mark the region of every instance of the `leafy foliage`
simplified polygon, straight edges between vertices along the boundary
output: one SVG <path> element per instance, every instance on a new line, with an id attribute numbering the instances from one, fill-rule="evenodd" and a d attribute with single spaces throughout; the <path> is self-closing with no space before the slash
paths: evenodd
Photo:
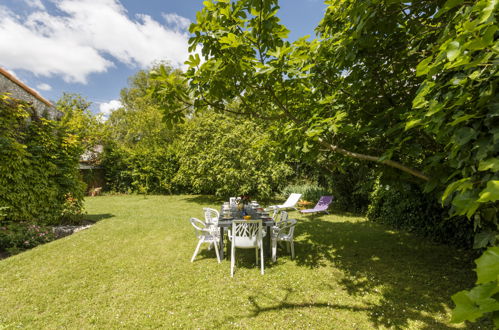
<path id="1" fill-rule="evenodd" d="M 278 148 L 272 141 L 269 134 L 262 128 L 253 122 L 231 116 L 224 116 L 211 113 L 207 113 L 195 117 L 187 121 L 183 127 L 183 133 L 178 142 L 179 169 L 175 179 L 180 184 L 195 193 L 213 194 L 217 196 L 226 198 L 237 195 L 248 195 L 261 199 L 268 199 L 273 197 L 275 191 L 279 190 L 292 172 L 290 167 L 277 159 Z"/>
<path id="2" fill-rule="evenodd" d="M 204 1 L 205 6 L 190 29 L 193 36 L 190 40 L 191 50 L 202 44 L 203 63 L 198 55 L 192 55 L 187 63 L 190 67 L 186 74 L 197 110 L 209 109 L 219 112 L 229 112 L 272 121 L 274 128 L 287 143 L 289 152 L 308 154 L 308 159 L 335 159 L 328 152 L 385 165 L 398 170 L 398 178 L 409 182 L 415 177 L 425 181 L 425 191 L 437 196 L 450 205 L 450 214 L 471 218 L 476 228 L 482 231 L 497 231 L 497 213 L 499 194 L 498 132 L 497 61 L 498 45 L 496 17 L 497 1 L 428 0 L 408 2 L 400 0 L 344 1 L 325 1 L 328 6 L 324 18 L 318 28 L 319 39 L 308 41 L 304 38 L 291 43 L 286 40 L 287 30 L 277 19 L 278 0 L 236 0 Z M 179 107 L 166 107 L 166 118 L 178 120 Z M 392 176 L 385 166 L 376 169 Z M 163 84 L 167 85 L 168 77 L 162 76 Z M 177 98 L 175 102 L 185 102 L 185 98 Z M 487 244 L 492 240 L 476 240 Z"/>
<path id="3" fill-rule="evenodd" d="M 452 298 L 457 307 L 453 310 L 452 321 L 458 323 L 466 320 L 471 321 L 475 321 L 479 318 L 487 314 L 491 313 L 496 328 L 499 328 L 499 247 L 490 247 L 482 256 L 475 261 L 477 267 L 476 271 L 478 276 L 477 282 L 477 286 L 468 291 L 461 291 L 452 296 Z"/>
<path id="4" fill-rule="evenodd" d="M 473 240 L 473 224 L 463 217 L 449 219 L 446 215 L 449 211 L 440 205 L 435 197 L 431 195 L 423 193 L 418 185 L 408 183 L 394 182 L 390 184 L 383 184 L 378 177 L 371 194 L 367 214 L 367 218 L 372 221 L 386 224 L 397 229 L 403 229 L 407 231 L 417 233 L 422 236 L 426 236 L 435 241 L 450 244 L 455 246 L 468 248 L 472 246 Z"/>
<path id="5" fill-rule="evenodd" d="M 163 113 L 157 107 L 147 92 L 154 82 L 145 71 L 140 71 L 130 79 L 129 87 L 121 91 L 122 108 L 113 112 L 106 123 L 107 131 L 102 165 L 106 168 L 106 176 L 108 189 L 119 192 L 156 193 L 172 193 L 177 189 L 172 180 L 178 168 L 178 163 L 176 153 L 172 147 L 177 128 L 169 128 L 163 117 Z"/>
<path id="6" fill-rule="evenodd" d="M 106 174 L 108 189 L 117 192 L 129 193 L 133 192 L 146 194 L 151 193 L 170 193 L 174 192 L 178 189 L 172 181 L 178 169 L 178 163 L 176 154 L 169 147 L 153 149 L 142 148 L 138 149 L 126 149 L 116 145 L 107 144 L 102 163 L 106 170 Z"/>
<path id="7" fill-rule="evenodd" d="M 427 52 L 428 57 L 417 66 L 417 75 L 425 78 L 413 102 L 414 113 L 412 119 L 445 148 L 443 154 L 431 159 L 427 166 L 432 171 L 449 173 L 444 176 L 434 176 L 433 181 L 448 185 L 441 200 L 451 205 L 453 214 L 464 215 L 477 221 L 493 223 L 497 221 L 497 210 L 499 197 L 498 172 L 499 132 L 497 128 L 499 124 L 499 101 L 497 97 L 497 49 L 499 45 L 496 37 L 498 28 L 495 17 L 498 2 L 482 0 L 471 3 L 460 1 L 449 1 L 435 15 L 450 19 L 442 29 L 436 42 L 428 47 Z M 446 161 L 442 162 L 442 155 L 446 155 Z"/>
<path id="8" fill-rule="evenodd" d="M 59 124 L 62 127 L 64 127 L 67 133 L 76 136 L 83 150 L 87 150 L 102 142 L 104 132 L 103 131 L 103 126 L 99 117 L 93 115 L 90 109 L 91 103 L 78 94 L 64 93 L 61 98 L 57 101 L 56 106 L 59 111 L 63 114 Z"/>
<path id="9" fill-rule="evenodd" d="M 1 113 L 0 122 L 0 206 L 8 207 L 4 221 L 23 221 L 53 224 L 60 222 L 67 194 L 70 194 L 80 202 L 83 197 L 83 184 L 80 179 L 77 166 L 82 147 L 78 139 L 63 122 L 56 122 L 37 116 L 36 112 L 26 103 L 14 99 L 7 95 L 0 95 L 0 102 Z"/>
<path id="10" fill-rule="evenodd" d="M 11 222 L 13 223 L 5 224 L 0 227 L 0 251 L 4 250 L 11 254 L 15 254 L 20 252 L 51 241 L 55 238 L 51 229 L 47 227 L 25 222 Z"/>
<path id="11" fill-rule="evenodd" d="M 281 194 L 281 198 L 285 200 L 291 193 L 298 193 L 302 195 L 301 200 L 309 201 L 315 204 L 319 200 L 321 196 L 332 194 L 317 184 L 313 183 L 303 183 L 301 184 L 292 184 L 288 185 L 282 190 Z"/>

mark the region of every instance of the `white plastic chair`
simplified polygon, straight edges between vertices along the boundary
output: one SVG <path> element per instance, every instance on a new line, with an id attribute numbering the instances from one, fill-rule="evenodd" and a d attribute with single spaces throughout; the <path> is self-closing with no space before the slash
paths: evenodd
<path id="1" fill-rule="evenodd" d="M 206 224 L 209 226 L 218 226 L 218 221 L 220 217 L 220 215 L 218 211 L 214 209 L 210 208 L 203 208 L 205 219 Z"/>
<path id="2" fill-rule="evenodd" d="M 256 262 L 258 265 L 258 251 L 260 248 L 261 270 L 261 274 L 264 275 L 264 265 L 262 225 L 262 220 L 234 220 L 232 223 L 232 229 L 230 233 L 231 241 L 231 277 L 233 277 L 235 264 L 235 248 L 241 248 L 246 249 L 255 248 Z"/>
<path id="3" fill-rule="evenodd" d="M 237 203 L 236 200 L 237 202 L 237 198 L 235 197 L 230 197 L 229 199 L 229 203 L 230 207 L 235 207 Z"/>
<path id="4" fill-rule="evenodd" d="M 220 263 L 219 248 L 218 250 L 219 237 L 213 233 L 213 231 L 202 221 L 196 218 L 190 218 L 190 221 L 196 232 L 196 236 L 199 240 L 191 260 L 192 263 L 197 255 L 197 254 L 202 243 L 208 243 L 211 248 L 212 243 L 215 247 L 215 251 L 217 258 L 218 263 Z"/>
<path id="5" fill-rule="evenodd" d="M 276 206 L 275 208 L 273 208 L 272 220 L 276 221 L 277 216 L 279 212 L 279 210 Z"/>
<path id="6" fill-rule="evenodd" d="M 287 221 L 288 217 L 288 212 L 286 211 L 281 211 L 280 217 L 278 223 L 285 221 Z"/>
<path id="7" fill-rule="evenodd" d="M 292 193 L 285 202 L 285 203 L 281 205 L 277 205 L 269 206 L 268 209 L 276 209 L 280 210 L 289 209 L 293 209 L 297 210 L 296 205 L 302 195 L 303 194 L 293 193 Z"/>
<path id="8" fill-rule="evenodd" d="M 294 230 L 297 220 L 295 219 L 288 219 L 278 223 L 273 227 L 271 241 L 272 239 L 272 261 L 274 262 L 276 261 L 277 247 L 277 242 L 286 242 L 287 246 L 287 251 L 291 250 L 291 254 L 292 260 L 295 256 L 294 247 Z"/>

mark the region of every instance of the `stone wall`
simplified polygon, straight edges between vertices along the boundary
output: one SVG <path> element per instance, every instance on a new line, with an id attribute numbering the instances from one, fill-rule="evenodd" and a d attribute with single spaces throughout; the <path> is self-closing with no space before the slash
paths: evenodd
<path id="1" fill-rule="evenodd" d="M 44 99 L 33 90 L 28 87 L 14 77 L 8 73 L 0 69 L 0 94 L 10 93 L 12 97 L 26 101 L 32 104 L 38 115 L 49 119 L 56 120 L 61 117 L 61 113 L 55 109 L 55 107 L 49 102 Z"/>

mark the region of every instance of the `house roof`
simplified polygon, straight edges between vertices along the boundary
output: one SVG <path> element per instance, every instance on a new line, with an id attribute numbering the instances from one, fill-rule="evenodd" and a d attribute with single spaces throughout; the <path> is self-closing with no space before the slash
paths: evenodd
<path id="1" fill-rule="evenodd" d="M 17 78 L 8 72 L 4 69 L 0 67 L 0 74 L 4 76 L 20 87 L 38 100 L 43 103 L 50 107 L 54 106 L 49 101 L 44 98 L 37 92 L 31 88 L 26 85 Z"/>

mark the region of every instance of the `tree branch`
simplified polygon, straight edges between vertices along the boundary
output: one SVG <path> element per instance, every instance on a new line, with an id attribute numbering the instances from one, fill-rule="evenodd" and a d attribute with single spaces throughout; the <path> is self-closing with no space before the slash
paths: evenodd
<path id="1" fill-rule="evenodd" d="M 391 160 L 381 160 L 380 157 L 368 155 L 352 152 L 335 145 L 326 142 L 319 137 L 319 142 L 330 150 L 350 157 L 362 160 L 366 160 L 376 162 L 393 167 L 419 178 L 425 181 L 429 181 L 429 177 L 423 173 L 414 169 L 408 167 L 398 162 Z"/>

